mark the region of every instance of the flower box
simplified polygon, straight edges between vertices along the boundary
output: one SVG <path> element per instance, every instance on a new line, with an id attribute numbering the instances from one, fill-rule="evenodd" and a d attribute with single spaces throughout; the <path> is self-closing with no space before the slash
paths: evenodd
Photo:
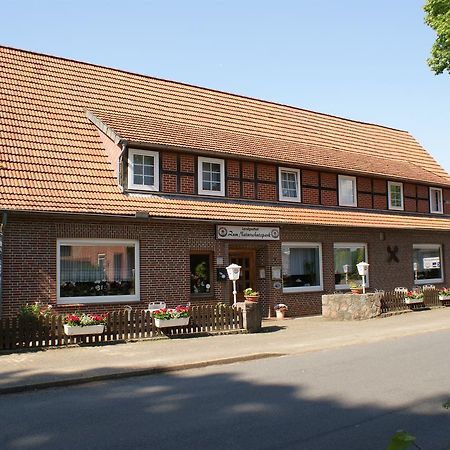
<path id="1" fill-rule="evenodd" d="M 450 300 L 450 295 L 439 295 L 439 300 L 443 301 L 446 300 Z"/>
<path id="2" fill-rule="evenodd" d="M 244 295 L 245 301 L 252 302 L 258 302 L 259 300 L 259 294 L 255 294 L 257 295 Z"/>
<path id="3" fill-rule="evenodd" d="M 411 298 L 405 297 L 404 299 L 406 304 L 417 304 L 425 302 L 423 298 Z"/>
<path id="4" fill-rule="evenodd" d="M 154 322 L 156 327 L 159 328 L 172 327 L 185 326 L 189 324 L 190 317 L 183 317 L 179 318 L 165 319 L 154 318 Z"/>
<path id="5" fill-rule="evenodd" d="M 69 336 L 82 335 L 86 335 L 99 334 L 103 333 L 104 329 L 104 325 L 102 324 L 91 325 L 83 326 L 71 326 L 67 324 L 64 324 L 64 330 L 65 334 Z"/>

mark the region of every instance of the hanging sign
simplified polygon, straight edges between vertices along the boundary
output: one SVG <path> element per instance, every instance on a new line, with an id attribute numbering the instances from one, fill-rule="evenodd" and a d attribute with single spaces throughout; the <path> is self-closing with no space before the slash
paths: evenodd
<path id="1" fill-rule="evenodd" d="M 238 240 L 280 240 L 280 231 L 279 227 L 263 227 L 243 226 L 239 226 L 217 225 L 216 231 L 216 235 L 217 239 Z"/>

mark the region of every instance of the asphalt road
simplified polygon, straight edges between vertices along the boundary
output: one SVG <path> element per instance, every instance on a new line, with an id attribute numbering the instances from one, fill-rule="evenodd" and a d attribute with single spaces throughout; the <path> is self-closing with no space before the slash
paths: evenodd
<path id="1" fill-rule="evenodd" d="M 435 333 L 345 348 L 161 375 L 157 375 L 28 393 L 4 395 L 0 399 L 0 445 L 1 449 L 167 449 L 332 449 L 359 450 L 384 449 L 393 433 L 401 428 L 415 435 L 422 450 L 450 448 L 450 410 L 443 409 L 442 404 L 450 399 L 450 332 Z"/>

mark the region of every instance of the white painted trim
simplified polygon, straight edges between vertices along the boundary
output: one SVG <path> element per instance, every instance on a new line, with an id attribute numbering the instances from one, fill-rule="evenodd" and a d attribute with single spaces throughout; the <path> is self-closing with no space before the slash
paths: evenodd
<path id="1" fill-rule="evenodd" d="M 320 284 L 314 286 L 292 287 L 283 287 L 283 294 L 295 293 L 310 292 L 316 292 L 323 291 L 323 276 L 322 243 L 316 242 L 282 242 L 281 251 L 283 251 L 283 247 L 294 248 L 314 248 L 319 250 L 319 264 Z"/>
<path id="2" fill-rule="evenodd" d="M 278 177 L 279 199 L 280 201 L 297 202 L 301 202 L 301 190 L 300 173 L 299 169 L 288 168 L 284 167 L 278 167 Z M 296 197 L 283 197 L 282 180 L 282 172 L 294 173 L 296 175 L 297 193 Z"/>
<path id="3" fill-rule="evenodd" d="M 414 280 L 414 284 L 417 285 L 421 285 L 437 283 L 443 283 L 444 281 L 444 266 L 442 246 L 441 244 L 413 244 L 413 250 L 416 249 L 439 249 L 440 254 L 441 270 L 441 278 L 429 279 Z"/>
<path id="4" fill-rule="evenodd" d="M 338 176 L 338 190 L 339 206 L 344 206 L 357 207 L 357 181 L 355 176 L 339 175 Z M 354 202 L 352 203 L 345 203 L 342 201 L 341 186 L 341 179 L 342 181 L 347 180 L 351 180 L 353 183 L 353 194 Z"/>
<path id="5" fill-rule="evenodd" d="M 403 211 L 404 209 L 404 200 L 403 183 L 400 182 L 388 181 L 388 209 L 393 210 L 399 210 Z M 391 190 L 392 185 L 393 186 L 400 186 L 401 200 L 401 205 L 400 207 L 392 205 Z"/>
<path id="6" fill-rule="evenodd" d="M 215 196 L 225 196 L 225 162 L 223 159 L 204 157 L 199 156 L 197 165 L 198 167 L 198 194 L 202 195 Z M 206 190 L 203 189 L 203 175 L 202 166 L 203 162 L 211 163 L 216 164 L 220 164 L 220 183 L 221 187 L 220 191 L 216 191 Z"/>
<path id="7" fill-rule="evenodd" d="M 159 169 L 160 171 L 159 162 L 159 152 L 147 150 L 135 149 L 128 149 L 128 187 L 129 189 L 145 191 L 159 191 Z M 133 157 L 134 155 L 151 156 L 154 158 L 154 184 L 151 186 L 147 186 L 136 184 L 134 184 Z"/>
<path id="8" fill-rule="evenodd" d="M 139 241 L 137 240 L 94 239 L 57 239 L 56 252 L 56 266 L 57 274 L 56 285 L 57 293 L 56 291 L 57 305 L 74 304 L 78 303 L 83 304 L 95 304 L 133 302 L 140 302 L 140 260 Z M 94 246 L 92 245 L 130 245 L 131 243 L 135 248 L 135 294 L 131 295 L 111 296 L 97 296 L 75 297 L 60 297 L 60 245 Z"/>
<path id="9" fill-rule="evenodd" d="M 430 213 L 435 214 L 443 214 L 443 192 L 442 188 L 429 187 L 429 195 L 430 209 Z M 440 209 L 434 211 L 433 209 L 432 196 L 432 191 L 436 191 L 440 192 Z"/>
<path id="10" fill-rule="evenodd" d="M 334 269 L 334 250 L 340 248 L 356 248 L 365 247 L 365 262 L 369 263 L 368 247 L 367 243 L 342 242 L 333 244 L 333 271 Z M 345 284 L 341 284 L 337 285 L 335 283 L 335 290 L 346 290 L 350 289 L 349 285 Z M 366 283 L 366 287 L 369 287 L 370 273 L 370 269 L 365 281 Z"/>

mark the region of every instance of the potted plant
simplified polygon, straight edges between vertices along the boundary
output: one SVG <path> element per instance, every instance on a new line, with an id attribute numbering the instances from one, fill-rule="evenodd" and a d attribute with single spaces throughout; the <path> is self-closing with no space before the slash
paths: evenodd
<path id="1" fill-rule="evenodd" d="M 412 304 L 423 303 L 424 299 L 424 297 L 423 293 L 417 290 L 411 290 L 413 291 L 408 291 L 405 295 L 404 299 L 406 304 Z"/>
<path id="2" fill-rule="evenodd" d="M 173 309 L 164 308 L 151 313 L 156 327 L 160 328 L 181 326 L 185 326 L 189 324 L 190 317 L 189 308 L 188 306 L 185 307 L 180 305 Z"/>
<path id="3" fill-rule="evenodd" d="M 243 291 L 245 300 L 251 302 L 257 302 L 259 299 L 259 293 L 255 291 L 251 288 L 248 288 Z"/>
<path id="4" fill-rule="evenodd" d="M 350 281 L 348 284 L 348 285 L 350 289 L 353 294 L 361 294 L 362 292 L 362 286 L 354 281 Z"/>
<path id="5" fill-rule="evenodd" d="M 97 314 L 67 314 L 64 321 L 64 330 L 65 334 L 69 336 L 76 335 L 84 335 L 99 334 L 103 333 L 106 320 L 107 316 L 106 314 L 101 315 Z"/>
<path id="6" fill-rule="evenodd" d="M 288 309 L 287 305 L 283 304 L 278 304 L 274 306 L 274 309 L 276 314 L 276 318 L 279 319 L 284 319 L 285 317 L 285 315 Z"/>
<path id="7" fill-rule="evenodd" d="M 438 293 L 439 297 L 439 300 L 443 301 L 446 300 L 450 300 L 450 288 L 449 288 L 443 287 L 445 288 L 441 288 Z"/>

